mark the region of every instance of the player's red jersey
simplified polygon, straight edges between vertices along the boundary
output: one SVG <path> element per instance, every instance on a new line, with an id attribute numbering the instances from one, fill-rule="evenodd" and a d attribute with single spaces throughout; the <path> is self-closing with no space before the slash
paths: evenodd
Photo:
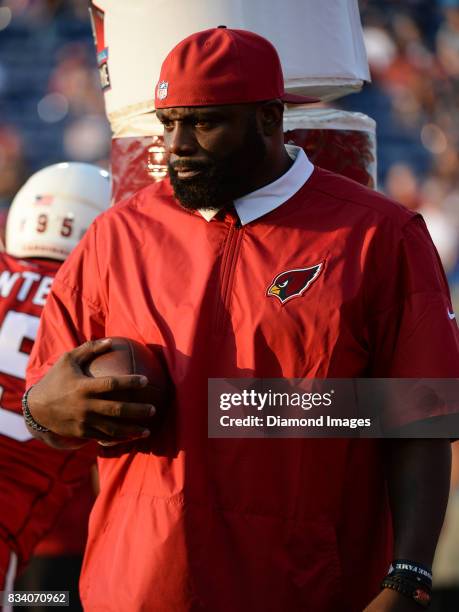
<path id="1" fill-rule="evenodd" d="M 181 208 L 173 198 L 168 181 L 150 187 L 99 217 L 59 272 L 45 309 L 37 342 L 32 353 L 29 382 L 37 381 L 63 352 L 87 340 L 116 334 L 163 347 L 176 396 L 163 426 L 146 441 L 100 451 L 101 490 L 91 517 L 81 588 L 83 604 L 92 612 L 246 611 L 359 612 L 377 593 L 391 557 L 392 538 L 380 440 L 344 439 L 209 439 L 207 435 L 207 382 L 209 377 L 301 378 L 380 377 L 457 377 L 459 373 L 459 340 L 445 278 L 422 219 L 376 193 L 343 178 L 316 168 L 304 186 L 282 206 L 241 227 L 233 214 L 219 215 L 210 222 Z M 290 281 L 286 273 L 313 267 L 319 272 L 306 287 Z"/>
<path id="2" fill-rule="evenodd" d="M 27 438 L 33 437 L 27 432 L 22 418 L 17 420 L 18 428 L 4 427 L 5 419 L 10 419 L 11 424 L 16 421 L 10 413 L 5 414 L 5 410 L 21 413 L 21 406 L 18 400 L 23 394 L 26 367 L 31 348 L 36 336 L 40 316 L 55 275 L 61 262 L 42 260 L 21 260 L 0 252 L 0 374 L 2 417 L 1 433 L 9 433 L 13 438 L 16 430 L 21 428 Z"/>
<path id="3" fill-rule="evenodd" d="M 19 557 L 19 565 L 23 564 L 31 554 L 38 540 L 51 528 L 64 505 L 68 500 L 75 484 L 88 472 L 91 453 L 79 451 L 79 459 L 75 459 L 76 452 L 62 452 L 49 448 L 42 443 L 32 438 L 24 423 L 21 412 L 21 398 L 24 391 L 26 366 L 31 348 L 36 336 L 41 313 L 60 262 L 36 260 L 21 260 L 0 252 L 0 508 L 0 581 L 2 585 L 11 551 Z"/>

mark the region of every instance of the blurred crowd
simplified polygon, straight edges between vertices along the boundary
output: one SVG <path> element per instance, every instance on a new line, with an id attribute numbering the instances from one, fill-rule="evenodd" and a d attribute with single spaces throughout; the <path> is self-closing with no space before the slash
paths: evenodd
<path id="1" fill-rule="evenodd" d="M 360 5 L 366 45 L 373 82 L 360 93 L 341 100 L 340 105 L 348 110 L 357 110 L 372 116 L 377 122 L 379 178 L 379 188 L 409 208 L 419 211 L 423 214 L 447 272 L 456 308 L 459 309 L 459 30 L 459 0 L 361 0 Z"/>
<path id="2" fill-rule="evenodd" d="M 373 82 L 360 93 L 337 102 L 343 109 L 362 111 L 377 120 L 378 128 L 379 188 L 411 209 L 420 210 L 425 217 L 448 274 L 456 304 L 459 309 L 459 104 L 459 0 L 360 0 L 360 6 Z M 5 0 L 0 9 L 0 216 L 4 213 L 12 198 L 26 177 L 41 167 L 63 159 L 93 162 L 108 167 L 111 131 L 105 117 L 86 0 Z"/>
<path id="3" fill-rule="evenodd" d="M 96 64 L 93 39 L 89 19 L 87 0 L 5 0 L 0 7 L 0 206 L 2 215 L 14 195 L 27 177 L 40 168 L 64 159 L 97 163 L 108 168 L 110 145 L 110 129 L 104 113 L 104 106 Z"/>

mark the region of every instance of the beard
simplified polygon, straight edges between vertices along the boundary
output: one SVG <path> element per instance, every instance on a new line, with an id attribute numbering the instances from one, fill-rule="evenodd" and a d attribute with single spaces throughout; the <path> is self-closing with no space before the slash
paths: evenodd
<path id="1" fill-rule="evenodd" d="M 171 184 L 176 198 L 183 207 L 189 210 L 206 209 L 221 209 L 231 204 L 236 199 L 250 192 L 253 172 L 266 156 L 266 146 L 258 130 L 254 114 L 250 117 L 242 145 L 238 149 L 223 157 L 212 157 L 206 162 L 180 159 L 173 163 L 168 162 L 168 170 Z M 199 175 L 189 179 L 179 179 L 177 172 L 184 167 L 188 170 L 199 171 Z"/>

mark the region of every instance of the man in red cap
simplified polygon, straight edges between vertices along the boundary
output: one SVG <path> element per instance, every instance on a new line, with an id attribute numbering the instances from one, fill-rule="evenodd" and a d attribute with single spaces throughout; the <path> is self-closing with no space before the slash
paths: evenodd
<path id="1" fill-rule="evenodd" d="M 422 218 L 377 193 L 312 165 L 300 148 L 283 146 L 282 104 L 312 101 L 285 93 L 278 55 L 270 43 L 256 34 L 221 27 L 194 34 L 175 46 L 164 62 L 156 91 L 156 112 L 163 125 L 171 179 L 151 185 L 98 219 L 56 277 L 30 362 L 24 408 L 30 426 L 42 439 L 121 443 L 100 451 L 100 493 L 92 515 L 81 584 L 81 597 L 87 610 L 178 612 L 192 611 L 327 612 L 412 612 L 429 603 L 430 567 L 448 496 L 450 449 L 447 440 L 271 439 L 214 439 L 207 436 L 207 383 L 209 378 L 252 378 L 457 377 L 459 372 L 458 332 L 444 275 Z M 155 407 L 103 400 L 106 389 L 134 389 L 147 383 L 142 376 L 90 379 L 82 373 L 85 362 L 110 349 L 110 342 L 98 339 L 116 334 L 161 347 L 176 391 L 161 425 L 144 428 Z M 410 424 L 426 417 L 422 407 L 404 417 L 387 406 L 381 418 Z"/>

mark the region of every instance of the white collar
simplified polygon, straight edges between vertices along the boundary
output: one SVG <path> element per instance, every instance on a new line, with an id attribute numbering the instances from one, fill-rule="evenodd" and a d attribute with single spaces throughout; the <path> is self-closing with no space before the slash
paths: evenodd
<path id="1" fill-rule="evenodd" d="M 241 224 L 244 225 L 261 217 L 282 205 L 301 189 L 313 172 L 314 167 L 307 157 L 303 149 L 293 145 L 285 145 L 287 152 L 294 162 L 287 172 L 273 182 L 234 201 L 234 206 L 239 217 Z M 218 211 L 211 209 L 199 210 L 200 214 L 208 221 L 212 220 Z"/>

